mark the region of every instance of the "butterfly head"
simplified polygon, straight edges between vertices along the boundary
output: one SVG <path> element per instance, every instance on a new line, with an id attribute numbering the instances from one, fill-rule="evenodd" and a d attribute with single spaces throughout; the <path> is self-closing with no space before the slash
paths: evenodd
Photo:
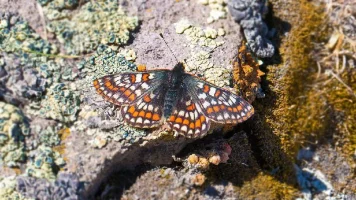
<path id="1" fill-rule="evenodd" d="M 183 63 L 182 62 L 178 62 L 173 69 L 173 71 L 181 73 L 184 73 L 184 68 L 185 68 Z"/>

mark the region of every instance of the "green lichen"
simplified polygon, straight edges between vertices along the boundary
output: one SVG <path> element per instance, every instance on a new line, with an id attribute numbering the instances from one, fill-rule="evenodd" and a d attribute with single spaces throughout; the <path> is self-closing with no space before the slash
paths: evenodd
<path id="1" fill-rule="evenodd" d="M 77 6 L 79 3 L 79 1 L 77 0 L 36 0 L 43 6 L 47 6 L 47 8 L 52 9 L 60 10 L 73 8 Z"/>
<path id="2" fill-rule="evenodd" d="M 59 132 L 59 128 L 57 127 L 50 126 L 43 128 L 42 128 L 39 126 L 35 126 L 32 130 L 32 131 L 37 133 L 39 138 L 39 143 L 43 144 L 44 146 L 53 147 L 59 145 L 61 142 L 61 140 L 58 133 Z"/>
<path id="3" fill-rule="evenodd" d="M 225 66 L 221 66 L 214 64 L 211 58 L 212 53 L 214 49 L 224 44 L 224 41 L 221 40 L 222 30 L 219 31 L 211 28 L 202 28 L 193 26 L 188 20 L 181 20 L 175 24 L 176 32 L 180 34 L 184 34 L 190 43 L 189 45 L 191 49 L 191 55 L 187 61 L 187 66 L 185 66 L 185 70 L 197 74 L 201 74 L 206 80 L 215 84 L 221 87 L 228 86 L 230 81 L 230 72 Z"/>
<path id="4" fill-rule="evenodd" d="M 65 161 L 64 160 L 58 152 L 54 151 L 49 147 L 44 146 L 42 145 L 37 148 L 34 152 L 32 152 L 33 156 L 30 155 L 31 158 L 29 162 L 25 171 L 25 175 L 32 177 L 43 178 L 54 181 L 58 172 L 60 168 L 61 167 L 65 165 Z"/>
<path id="5" fill-rule="evenodd" d="M 54 54 L 58 52 L 57 47 L 44 40 L 29 27 L 28 23 L 17 16 L 9 14 L 1 16 L 0 21 L 0 50 L 7 52 L 16 52 L 20 54 L 23 53 L 29 53 L 33 52 L 45 54 Z"/>
<path id="6" fill-rule="evenodd" d="M 53 83 L 62 81 L 73 80 L 78 76 L 79 70 L 70 63 L 70 61 L 63 59 L 59 54 L 56 46 L 43 39 L 33 30 L 29 27 L 28 23 L 17 16 L 12 14 L 5 14 L 0 17 L 0 50 L 7 53 L 2 55 L 1 67 L 11 76 L 4 77 L 7 87 L 12 91 L 12 95 L 19 93 L 26 93 L 21 96 L 24 97 L 33 96 L 32 93 L 38 93 L 36 97 L 40 97 L 44 92 L 45 88 L 49 87 Z M 14 71 L 23 72 L 30 69 L 33 77 L 29 80 L 28 80 L 22 76 L 16 77 Z M 20 81 L 22 81 L 21 85 L 27 83 L 27 88 L 12 87 Z M 42 86 L 37 85 L 39 82 L 43 82 Z M 25 80 L 17 80 L 21 78 Z"/>
<path id="7" fill-rule="evenodd" d="M 1 151 L 0 158 L 0 162 L 10 167 L 14 167 L 19 166 L 20 163 L 24 161 L 26 157 L 25 148 L 25 137 L 29 135 L 29 126 L 24 115 L 18 108 L 10 104 L 7 104 L 3 102 L 0 102 L 0 153 Z"/>
<path id="8" fill-rule="evenodd" d="M 87 134 L 91 136 L 93 139 L 88 142 L 95 148 L 100 148 L 104 147 L 107 143 L 112 141 L 121 143 L 124 145 L 129 145 L 135 143 L 136 143 L 144 137 L 148 135 L 147 134 L 145 130 L 133 128 L 129 126 L 125 125 L 121 125 L 115 128 L 106 130 L 98 129 L 89 129 L 87 130 Z"/>
<path id="9" fill-rule="evenodd" d="M 47 4 L 46 3 L 43 9 L 45 14 L 50 21 L 47 26 L 47 30 L 55 34 L 59 42 L 63 44 L 67 53 L 76 55 L 93 51 L 101 44 L 110 45 L 117 48 L 119 46 L 126 44 L 130 38 L 130 32 L 134 31 L 138 25 L 138 18 L 126 16 L 119 6 L 117 1 L 110 0 L 104 1 L 90 1 L 81 6 L 77 12 L 69 12 L 64 9 L 68 7 L 61 0 L 56 0 Z M 71 8 L 77 4 L 77 1 L 69 5 Z"/>
<path id="10" fill-rule="evenodd" d="M 106 121 L 104 124 L 110 123 L 115 125 L 108 128 L 101 127 L 97 128 L 91 128 L 90 125 L 88 127 L 88 123 L 84 123 L 82 122 L 94 117 L 99 120 L 99 112 L 94 112 L 90 106 L 84 106 L 79 115 L 81 117 L 81 121 L 76 122 L 73 128 L 74 130 L 87 133 L 91 139 L 87 142 L 95 148 L 102 148 L 110 142 L 114 141 L 115 142 L 119 142 L 123 145 L 129 145 L 137 142 L 144 137 L 147 136 L 147 132 L 142 129 L 138 129 L 125 125 L 118 121 Z M 96 122 L 100 123 L 104 121 L 101 120 Z"/>
<path id="11" fill-rule="evenodd" d="M 200 27 L 193 26 L 188 20 L 181 20 L 175 24 L 176 31 L 177 33 L 186 35 L 186 38 L 190 41 L 192 49 L 196 46 L 205 47 L 212 51 L 214 49 L 219 46 L 223 45 L 225 43 L 222 41 L 218 41 L 214 40 L 218 37 L 218 31 L 209 27 L 204 29 Z"/>
<path id="12" fill-rule="evenodd" d="M 71 81 L 75 80 L 78 76 L 79 71 L 74 67 L 72 69 L 72 67 L 68 62 L 68 61 L 62 58 L 56 58 L 52 60 L 48 60 L 47 62 L 39 64 L 39 74 L 47 80 L 49 85 L 53 83 L 58 83 L 62 81 Z"/>
<path id="13" fill-rule="evenodd" d="M 105 45 L 99 45 L 98 49 L 97 49 L 95 54 L 88 59 L 86 59 L 79 63 L 78 66 L 82 71 L 84 75 L 89 82 L 91 87 L 93 79 L 102 77 L 106 75 L 119 73 L 127 71 L 134 71 L 138 68 L 134 63 L 125 59 L 125 55 L 117 52 L 109 47 Z"/>
<path id="14" fill-rule="evenodd" d="M 211 7 L 209 8 L 211 9 L 210 14 L 207 20 L 208 23 L 211 23 L 218 20 L 219 19 L 223 19 L 227 17 L 228 10 L 227 5 L 227 1 L 225 0 L 198 0 L 198 3 Z"/>
<path id="15" fill-rule="evenodd" d="M 81 103 L 80 97 L 74 89 L 70 87 L 63 83 L 58 83 L 53 85 L 49 88 L 45 97 L 39 102 L 35 102 L 31 103 L 28 112 L 35 115 L 41 116 L 45 118 L 48 118 L 61 121 L 66 123 L 75 121 L 77 118 L 77 114 L 80 108 L 80 101 Z"/>

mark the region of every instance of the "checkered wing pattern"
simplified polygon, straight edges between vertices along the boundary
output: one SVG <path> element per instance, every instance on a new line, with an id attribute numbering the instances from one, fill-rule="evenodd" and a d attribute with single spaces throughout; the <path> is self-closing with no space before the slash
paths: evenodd
<path id="1" fill-rule="evenodd" d="M 206 134 L 210 127 L 210 123 L 209 119 L 205 117 L 200 106 L 198 102 L 195 102 L 193 98 L 187 93 L 186 89 L 183 89 L 180 98 L 177 103 L 171 115 L 167 121 L 168 125 L 174 130 L 188 137 L 200 137 L 206 135 Z"/>
<path id="2" fill-rule="evenodd" d="M 153 71 L 151 72 L 130 72 L 112 75 L 105 76 L 101 78 L 94 80 L 93 83 L 96 90 L 104 99 L 112 103 L 120 106 L 133 104 L 148 93 L 150 93 L 167 80 L 166 73 L 163 71 Z"/>
<path id="3" fill-rule="evenodd" d="M 132 126 L 142 128 L 150 128 L 159 126 L 162 116 L 162 106 L 164 103 L 164 98 L 166 91 L 165 84 L 168 78 L 166 70 L 156 70 L 158 71 L 142 72 L 131 72 L 107 76 L 94 80 L 93 84 L 97 91 L 105 100 L 122 107 L 121 110 L 121 116 L 126 123 Z"/>
<path id="4" fill-rule="evenodd" d="M 188 93 L 193 97 L 194 101 L 199 102 L 200 105 L 205 116 L 213 121 L 220 123 L 240 123 L 246 120 L 253 115 L 254 111 L 253 107 L 246 101 L 242 98 L 225 89 L 219 87 L 202 80 L 196 77 L 190 75 L 182 81 L 187 85 Z"/>
<path id="5" fill-rule="evenodd" d="M 164 85 L 160 85 L 155 89 L 148 92 L 141 98 L 139 99 L 133 104 L 129 106 L 124 106 L 121 110 L 121 115 L 126 123 L 132 126 L 142 128 L 151 128 L 159 126 L 161 123 L 163 110 L 162 112 L 162 106 L 164 103 L 164 97 L 166 89 L 165 90 Z"/>

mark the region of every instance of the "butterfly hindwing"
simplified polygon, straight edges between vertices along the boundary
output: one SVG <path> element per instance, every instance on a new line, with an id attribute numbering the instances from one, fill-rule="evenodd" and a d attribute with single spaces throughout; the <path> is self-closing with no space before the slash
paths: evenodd
<path id="1" fill-rule="evenodd" d="M 184 84 L 186 84 L 189 89 L 188 93 L 192 95 L 195 101 L 199 102 L 205 115 L 212 120 L 219 123 L 240 123 L 247 120 L 251 116 L 253 115 L 254 111 L 253 107 L 246 101 L 241 97 L 227 90 L 214 85 L 200 79 L 196 77 L 190 75 L 184 80 Z"/>
<path id="2" fill-rule="evenodd" d="M 104 99 L 112 103 L 120 106 L 125 105 L 129 105 L 133 103 L 152 90 L 156 89 L 160 85 L 167 79 L 165 71 L 153 71 L 151 72 L 129 72 L 118 74 L 105 76 L 101 78 L 94 80 L 93 83 L 96 90 Z"/>
<path id="3" fill-rule="evenodd" d="M 167 124 L 168 123 L 172 129 L 188 137 L 200 137 L 206 135 L 206 134 L 210 127 L 210 122 L 208 118 L 202 113 L 200 105 L 196 102 L 193 99 L 186 91 L 183 91 L 180 96 L 174 109 L 171 115 L 167 120 Z"/>
<path id="4" fill-rule="evenodd" d="M 133 104 L 128 106 L 124 106 L 121 110 L 121 114 L 125 122 L 130 125 L 135 127 L 144 128 L 151 128 L 159 126 L 161 122 L 162 116 L 162 106 L 164 103 L 165 89 L 163 85 L 161 85 L 154 89 L 148 92 L 140 98 Z"/>

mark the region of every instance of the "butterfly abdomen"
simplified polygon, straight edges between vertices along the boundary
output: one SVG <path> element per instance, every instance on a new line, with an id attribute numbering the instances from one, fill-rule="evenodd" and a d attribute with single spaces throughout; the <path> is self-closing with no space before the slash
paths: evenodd
<path id="1" fill-rule="evenodd" d="M 166 94 L 164 102 L 164 106 L 163 113 L 165 118 L 168 118 L 172 113 L 172 111 L 177 101 L 178 91 L 179 90 L 169 89 Z"/>
<path id="2" fill-rule="evenodd" d="M 182 82 L 184 78 L 184 73 L 183 69 L 181 65 L 177 65 L 171 72 L 169 75 L 168 82 L 168 88 L 164 101 L 163 114 L 166 119 L 170 116 L 171 116 L 173 110 L 177 103 L 177 101 L 180 95 L 183 83 Z"/>

